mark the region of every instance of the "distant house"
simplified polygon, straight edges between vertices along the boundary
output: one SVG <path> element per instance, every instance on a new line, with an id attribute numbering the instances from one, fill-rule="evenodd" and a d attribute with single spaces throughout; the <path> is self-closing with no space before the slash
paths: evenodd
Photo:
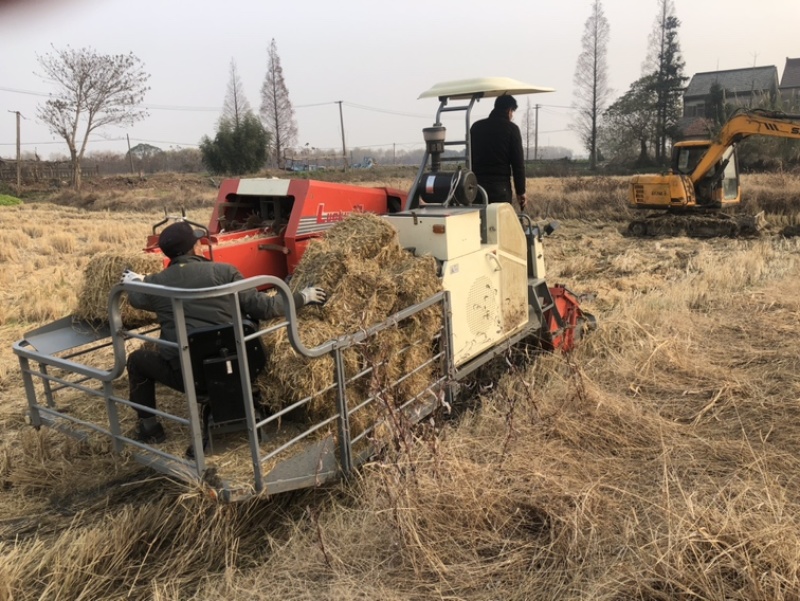
<path id="1" fill-rule="evenodd" d="M 684 117 L 702 117 L 706 116 L 707 107 L 711 104 L 712 85 L 717 84 L 723 95 L 723 101 L 726 105 L 745 107 L 754 107 L 777 99 L 779 86 L 777 68 L 773 66 L 765 66 L 712 72 L 698 73 L 693 76 L 684 93 Z"/>
<path id="2" fill-rule="evenodd" d="M 793 110 L 800 109 L 800 58 L 796 58 L 792 59 L 787 57 L 784 69 L 780 83 L 780 92 L 784 106 Z"/>

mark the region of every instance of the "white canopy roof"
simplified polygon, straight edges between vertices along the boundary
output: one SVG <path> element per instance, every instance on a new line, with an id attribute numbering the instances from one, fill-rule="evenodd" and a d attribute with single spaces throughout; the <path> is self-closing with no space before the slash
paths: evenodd
<path id="1" fill-rule="evenodd" d="M 556 91 L 552 88 L 536 86 L 505 77 L 489 77 L 487 78 L 476 78 L 450 81 L 438 83 L 420 95 L 420 99 L 433 97 L 437 98 L 446 97 L 452 99 L 467 99 L 480 92 L 483 97 L 494 97 L 504 95 L 519 95 L 535 93 L 551 92 Z"/>

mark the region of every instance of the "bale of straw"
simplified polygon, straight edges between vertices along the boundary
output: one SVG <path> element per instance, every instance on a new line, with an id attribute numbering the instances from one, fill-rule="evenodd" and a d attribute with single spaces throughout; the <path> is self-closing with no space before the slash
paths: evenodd
<path id="1" fill-rule="evenodd" d="M 163 256 L 159 254 L 151 254 L 139 252 L 119 253 L 108 252 L 95 255 L 87 264 L 77 302 L 73 315 L 78 318 L 90 321 L 108 321 L 108 299 L 111 288 L 119 283 L 122 272 L 127 268 L 143 275 L 149 273 L 160 271 L 163 267 Z M 127 295 L 123 295 L 121 302 L 121 314 L 123 323 L 126 328 L 135 328 L 155 322 L 155 314 L 135 309 L 128 304 Z"/>
<path id="2" fill-rule="evenodd" d="M 398 236 L 396 231 L 385 219 L 370 213 L 351 213 L 348 217 L 329 230 L 324 239 L 331 247 L 347 251 L 350 255 L 359 257 L 365 260 L 377 258 L 387 250 L 400 249 Z"/>
<path id="3" fill-rule="evenodd" d="M 420 302 L 442 289 L 433 257 L 416 257 L 401 247 L 396 231 L 383 219 L 373 214 L 354 214 L 330 229 L 326 236 L 309 244 L 291 280 L 290 287 L 296 291 L 312 284 L 327 289 L 328 301 L 323 308 L 309 307 L 300 311 L 298 326 L 301 338 L 306 346 L 315 346 L 333 338 L 358 331 L 384 321 L 391 314 Z M 347 401 L 351 409 L 378 392 L 383 401 L 399 403 L 418 393 L 430 382 L 431 369 L 427 368 L 395 387 L 386 386 L 430 359 L 433 351 L 431 333 L 438 330 L 441 318 L 433 307 L 345 352 L 345 371 L 348 379 L 370 366 L 372 373 L 347 387 Z M 291 346 L 284 330 L 264 337 L 269 353 L 268 366 L 257 382 L 267 405 L 273 412 L 334 385 L 335 376 L 332 356 L 309 360 L 299 355 Z M 335 390 L 314 397 L 305 416 L 314 422 L 337 413 Z M 375 420 L 378 403 L 352 416 L 351 432 L 358 433 Z"/>

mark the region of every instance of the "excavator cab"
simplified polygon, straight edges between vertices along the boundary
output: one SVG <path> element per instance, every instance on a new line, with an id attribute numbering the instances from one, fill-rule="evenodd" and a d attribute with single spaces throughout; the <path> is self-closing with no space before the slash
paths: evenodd
<path id="1" fill-rule="evenodd" d="M 717 208 L 725 205 L 736 204 L 740 203 L 740 186 L 738 166 L 738 156 L 734 146 L 730 146 L 719 161 L 712 166 L 704 176 L 695 184 L 696 194 L 695 204 L 700 207 L 713 207 Z M 709 141 L 699 140 L 697 141 L 685 141 L 677 143 L 673 148 L 672 159 L 672 172 L 679 175 L 690 176 L 708 152 L 710 145 Z"/>

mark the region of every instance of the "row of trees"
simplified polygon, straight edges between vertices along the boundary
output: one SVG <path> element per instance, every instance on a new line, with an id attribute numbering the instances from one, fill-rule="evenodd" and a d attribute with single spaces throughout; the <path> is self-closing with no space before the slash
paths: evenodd
<path id="1" fill-rule="evenodd" d="M 682 58 L 678 36 L 680 22 L 675 13 L 674 0 L 656 0 L 658 9 L 649 41 L 647 56 L 643 64 L 641 77 L 632 83 L 627 91 L 609 105 L 612 93 L 608 83 L 607 49 L 610 37 L 610 26 L 604 14 L 601 0 L 594 0 L 591 14 L 586 22 L 582 39 L 582 49 L 577 62 L 574 77 L 574 98 L 575 118 L 572 125 L 589 153 L 592 169 L 602 154 L 612 158 L 627 160 L 634 159 L 639 165 L 664 164 L 669 160 L 668 150 L 669 142 L 677 135 L 677 126 L 681 113 L 683 87 L 688 78 L 683 73 L 685 63 Z"/>
<path id="2" fill-rule="evenodd" d="M 90 136 L 99 128 L 110 125 L 122 126 L 131 125 L 147 116 L 147 111 L 140 108 L 148 87 L 149 74 L 144 71 L 142 61 L 132 54 L 106 55 L 89 48 L 74 49 L 69 46 L 37 57 L 43 78 L 55 84 L 55 91 L 37 110 L 37 117 L 56 135 L 66 142 L 72 166 L 72 185 L 78 190 L 81 185 L 81 166 Z M 266 164 L 269 149 L 277 166 L 284 149 L 296 143 L 297 125 L 284 79 L 274 38 L 269 46 L 267 72 L 261 91 L 260 115 L 255 115 L 245 96 L 235 63 L 231 62 L 230 80 L 223 110 L 214 139 L 203 137 L 200 147 L 203 164 L 213 173 L 239 174 L 258 170 Z"/>
<path id="3" fill-rule="evenodd" d="M 674 0 L 657 0 L 657 12 L 640 78 L 633 82 L 625 93 L 611 102 L 612 94 L 608 81 L 607 49 L 610 37 L 610 27 L 603 11 L 602 0 L 593 0 L 590 17 L 586 21 L 574 77 L 574 128 L 588 151 L 592 170 L 602 157 L 644 165 L 664 165 L 668 160 L 668 146 L 678 133 L 677 126 L 681 113 L 683 87 L 686 81 L 678 36 L 680 22 L 675 13 Z M 102 55 L 89 48 L 77 49 L 68 48 L 37 57 L 47 80 L 55 83 L 57 90 L 38 110 L 38 118 L 67 143 L 73 168 L 73 185 L 80 188 L 81 164 L 90 135 L 98 128 L 108 125 L 130 125 L 148 116 L 140 106 L 149 87 L 141 61 L 133 55 Z M 230 77 L 222 115 L 213 138 L 203 137 L 199 146 L 203 164 L 212 173 L 239 174 L 257 171 L 270 162 L 273 167 L 282 167 L 287 151 L 297 144 L 297 125 L 274 38 L 268 48 L 267 70 L 261 89 L 259 110 L 257 115 L 248 103 L 234 60 L 230 66 Z M 726 116 L 723 90 L 712 90 L 709 108 L 718 123 Z M 523 117 L 528 149 L 532 123 L 530 103 Z M 534 141 L 534 158 L 542 158 Z"/>
<path id="4" fill-rule="evenodd" d="M 204 135 L 200 145 L 203 162 L 212 173 L 231 174 L 242 174 L 256 171 L 264 166 L 269 156 L 274 166 L 279 167 L 285 150 L 297 143 L 297 125 L 277 50 L 276 41 L 272 39 L 268 51 L 268 63 L 266 75 L 261 90 L 261 102 L 259 116 L 255 115 L 244 93 L 243 86 L 237 70 L 235 60 L 231 61 L 229 82 L 222 115 L 217 126 L 217 132 L 213 140 Z"/>
<path id="5" fill-rule="evenodd" d="M 674 0 L 657 0 L 658 10 L 641 78 L 631 84 L 628 91 L 609 105 L 612 92 L 608 84 L 607 48 L 610 37 L 610 28 L 600 0 L 594 0 L 591 13 L 585 24 L 581 50 L 574 75 L 576 112 L 573 126 L 589 153 L 592 169 L 603 154 L 616 158 L 637 157 L 637 163 L 666 163 L 668 142 L 674 137 L 681 106 L 681 92 L 685 81 L 678 37 L 679 21 L 675 15 Z M 88 48 L 74 50 L 69 47 L 38 58 L 46 78 L 56 83 L 58 91 L 40 107 L 38 117 L 57 135 L 66 141 L 73 166 L 75 188 L 80 187 L 80 165 L 90 133 L 105 125 L 130 125 L 148 115 L 139 108 L 146 92 L 149 75 L 144 72 L 140 60 L 132 55 L 101 55 Z M 230 66 L 230 77 L 222 114 L 214 137 L 203 136 L 199 147 L 203 163 L 211 173 L 239 174 L 257 171 L 271 158 L 272 167 L 281 167 L 286 150 L 296 145 L 297 125 L 276 46 L 273 38 L 268 49 L 267 71 L 261 88 L 260 107 L 257 116 L 248 102 L 234 60 Z M 529 132 L 531 123 L 529 106 L 525 116 Z M 534 159 L 539 154 L 534 142 Z"/>

